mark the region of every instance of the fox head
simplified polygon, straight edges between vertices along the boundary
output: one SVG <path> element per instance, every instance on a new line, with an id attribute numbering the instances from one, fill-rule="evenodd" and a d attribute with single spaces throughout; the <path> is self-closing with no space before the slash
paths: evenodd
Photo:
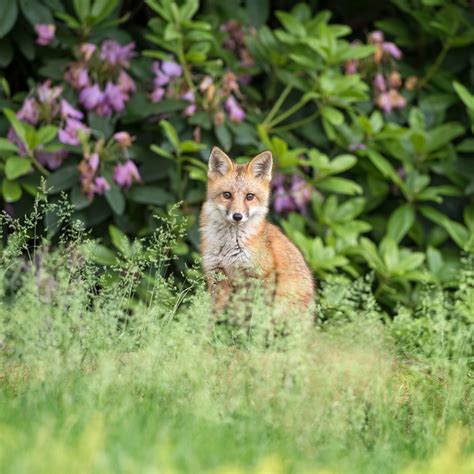
<path id="1" fill-rule="evenodd" d="M 241 225 L 249 221 L 264 217 L 267 213 L 270 193 L 270 185 L 273 161 L 271 151 L 265 151 L 257 155 L 248 164 L 240 165 L 233 162 L 221 149 L 214 147 L 211 152 L 209 159 L 207 203 L 225 220 L 236 225 Z"/>

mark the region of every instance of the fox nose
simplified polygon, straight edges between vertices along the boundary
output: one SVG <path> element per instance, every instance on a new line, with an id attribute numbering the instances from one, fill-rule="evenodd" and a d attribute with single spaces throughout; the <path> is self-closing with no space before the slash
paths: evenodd
<path id="1" fill-rule="evenodd" d="M 241 221 L 243 217 L 244 216 L 240 213 L 234 213 L 232 217 L 234 221 Z"/>

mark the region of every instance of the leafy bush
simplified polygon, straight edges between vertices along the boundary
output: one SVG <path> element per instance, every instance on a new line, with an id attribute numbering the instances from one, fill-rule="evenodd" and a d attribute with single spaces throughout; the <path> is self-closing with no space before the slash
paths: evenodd
<path id="1" fill-rule="evenodd" d="M 120 0 L 69 1 L 51 0 L 9 0 L 0 23 L 0 65 L 4 66 L 0 101 L 5 115 L 0 125 L 4 207 L 12 215 L 21 216 L 31 208 L 43 175 L 53 200 L 65 191 L 76 215 L 98 240 L 99 262 L 111 264 L 116 258 L 110 248 L 125 256 L 124 240 L 151 235 L 158 225 L 154 215 L 165 216 L 176 202 L 181 202 L 181 213 L 187 228 L 172 250 L 182 258 L 174 263 L 181 270 L 194 259 L 198 244 L 197 213 L 204 196 L 207 155 L 215 143 L 238 158 L 247 158 L 266 147 L 273 152 L 276 163 L 272 217 L 299 246 L 318 279 L 331 280 L 333 275 L 345 275 L 346 283 L 372 271 L 376 299 L 387 308 L 418 304 L 425 285 L 432 283 L 453 289 L 459 282 L 460 255 L 473 252 L 474 208 L 472 201 L 474 177 L 469 154 L 473 152 L 474 99 L 470 71 L 474 30 L 469 2 L 424 2 L 396 0 L 375 9 L 376 16 L 352 28 L 344 23 L 351 6 L 342 1 L 333 22 L 330 12 L 302 3 L 277 11 L 269 0 L 233 2 L 150 0 L 136 7 Z M 54 213 L 49 215 L 48 228 L 53 232 Z"/>

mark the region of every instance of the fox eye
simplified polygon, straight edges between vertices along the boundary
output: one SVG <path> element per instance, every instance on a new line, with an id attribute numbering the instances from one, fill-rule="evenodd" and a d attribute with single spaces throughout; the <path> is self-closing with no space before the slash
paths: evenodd
<path id="1" fill-rule="evenodd" d="M 226 199 L 230 199 L 231 197 L 231 193 L 229 192 L 223 192 L 223 197 Z"/>
<path id="2" fill-rule="evenodd" d="M 253 200 L 254 196 L 254 194 L 252 193 L 247 193 L 246 198 L 249 201 Z"/>

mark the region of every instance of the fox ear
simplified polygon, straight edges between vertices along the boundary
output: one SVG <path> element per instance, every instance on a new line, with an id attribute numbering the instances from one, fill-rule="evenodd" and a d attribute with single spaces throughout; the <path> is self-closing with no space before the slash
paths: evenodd
<path id="1" fill-rule="evenodd" d="M 273 163 L 272 154 L 270 151 L 264 151 L 259 154 L 252 159 L 247 165 L 247 169 L 255 178 L 259 178 L 263 180 L 271 181 L 272 171 L 272 167 Z"/>
<path id="2" fill-rule="evenodd" d="M 233 169 L 234 165 L 232 161 L 224 151 L 217 147 L 213 147 L 210 154 L 209 158 L 208 177 L 210 178 L 218 176 L 224 176 L 228 173 Z"/>

